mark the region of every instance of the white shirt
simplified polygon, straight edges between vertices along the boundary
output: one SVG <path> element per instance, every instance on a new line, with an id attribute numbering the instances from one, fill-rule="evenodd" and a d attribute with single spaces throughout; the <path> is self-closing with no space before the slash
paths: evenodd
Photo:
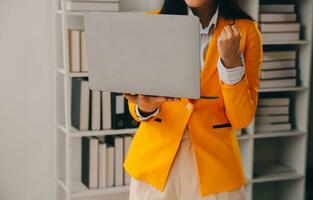
<path id="1" fill-rule="evenodd" d="M 201 23 L 200 25 L 200 59 L 201 69 L 203 69 L 204 65 L 206 52 L 213 32 L 214 32 L 217 23 L 219 10 L 218 7 L 217 8 L 208 26 L 204 28 L 203 28 Z M 232 85 L 233 85 L 237 83 L 241 80 L 244 75 L 245 71 L 244 66 L 240 66 L 233 68 L 226 68 L 221 61 L 220 57 L 217 64 L 218 72 L 220 80 L 227 84 Z M 138 104 L 137 106 L 136 104 L 135 109 L 137 115 L 140 120 L 147 120 L 152 117 L 155 116 L 159 113 L 160 109 L 158 108 L 153 114 L 146 117 L 141 116 L 139 111 Z M 189 6 L 188 9 L 188 15 L 194 15 L 191 8 Z"/>

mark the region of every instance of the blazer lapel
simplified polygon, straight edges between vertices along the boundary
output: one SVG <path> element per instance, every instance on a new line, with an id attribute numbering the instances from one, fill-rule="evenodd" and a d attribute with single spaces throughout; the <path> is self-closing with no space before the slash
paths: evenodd
<path id="1" fill-rule="evenodd" d="M 222 30 L 227 24 L 228 21 L 225 19 L 219 16 L 216 27 L 210 40 L 210 41 L 206 54 L 204 66 L 201 72 L 201 87 L 202 89 L 205 85 L 210 79 L 214 73 L 217 69 L 217 63 L 219 56 L 218 50 L 217 47 L 217 40 Z"/>

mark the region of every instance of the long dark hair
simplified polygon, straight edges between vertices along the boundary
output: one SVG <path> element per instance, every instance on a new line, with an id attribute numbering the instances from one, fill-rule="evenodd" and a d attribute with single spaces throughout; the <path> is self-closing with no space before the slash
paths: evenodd
<path id="1" fill-rule="evenodd" d="M 242 9 L 237 1 L 238 0 L 216 0 L 219 6 L 219 15 L 226 19 L 246 19 L 253 20 L 251 16 L 249 15 L 244 11 Z M 160 13 L 163 14 L 186 15 L 188 14 L 187 5 L 184 0 L 164 0 L 164 4 L 163 5 Z"/>

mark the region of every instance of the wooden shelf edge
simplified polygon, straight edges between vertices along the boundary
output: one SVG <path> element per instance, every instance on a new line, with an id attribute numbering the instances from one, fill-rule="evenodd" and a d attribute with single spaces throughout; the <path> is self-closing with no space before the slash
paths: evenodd
<path id="1" fill-rule="evenodd" d="M 295 172 L 294 173 L 278 174 L 269 175 L 263 176 L 256 178 L 255 177 L 252 181 L 253 184 L 258 183 L 274 182 L 279 181 L 291 180 L 295 180 L 304 178 L 304 176 L 299 174 Z"/>
<path id="2" fill-rule="evenodd" d="M 308 40 L 297 40 L 293 41 L 269 41 L 263 42 L 263 45 L 305 45 L 310 43 L 310 41 Z"/>
<path id="3" fill-rule="evenodd" d="M 117 186 L 116 187 L 93 189 L 89 189 L 85 186 L 78 180 L 73 180 L 73 191 L 71 192 L 71 196 L 76 198 L 77 197 L 84 197 L 97 196 L 107 194 L 122 193 L 129 192 L 129 185 Z"/>
<path id="4" fill-rule="evenodd" d="M 263 89 L 259 89 L 259 93 L 277 92 L 285 92 L 300 91 L 305 91 L 309 88 L 301 86 L 300 86 L 296 87 L 292 87 L 280 88 L 271 88 Z"/>
<path id="5" fill-rule="evenodd" d="M 256 139 L 269 138 L 284 137 L 301 136 L 306 135 L 307 133 L 303 131 L 297 130 L 290 130 L 292 131 L 287 131 L 273 132 L 269 132 L 255 133 L 253 137 Z"/>
<path id="6" fill-rule="evenodd" d="M 111 135 L 129 134 L 133 134 L 138 130 L 136 129 L 117 129 L 99 130 L 91 130 L 81 131 L 74 128 L 72 128 L 71 134 L 70 132 L 71 137 L 79 137 L 94 136 Z"/>
<path id="7" fill-rule="evenodd" d="M 92 13 L 106 13 L 109 11 L 83 11 L 85 10 L 79 11 L 74 11 L 62 9 L 59 9 L 55 11 L 56 14 L 65 15 L 71 15 L 84 16 L 85 14 Z M 115 11 L 110 11 L 113 12 L 117 12 Z"/>
<path id="8" fill-rule="evenodd" d="M 240 140 L 247 140 L 253 138 L 252 135 L 244 134 L 240 136 L 237 136 L 237 139 Z"/>
<path id="9" fill-rule="evenodd" d="M 88 72 L 70 72 L 70 77 L 88 77 Z"/>

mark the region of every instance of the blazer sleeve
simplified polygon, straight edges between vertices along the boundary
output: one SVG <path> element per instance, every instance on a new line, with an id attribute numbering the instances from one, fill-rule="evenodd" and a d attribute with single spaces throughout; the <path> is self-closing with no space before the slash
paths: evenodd
<path id="1" fill-rule="evenodd" d="M 257 106 L 258 100 L 258 93 L 260 78 L 260 71 L 262 62 L 263 54 L 261 35 L 256 22 L 252 22 L 249 26 L 246 37 L 246 43 L 244 52 L 244 56 L 245 74 L 240 82 L 234 85 L 230 85 L 226 84 L 221 81 L 220 82 L 222 88 L 222 92 L 224 99 L 224 103 L 225 107 L 226 115 L 232 125 L 233 128 L 238 129 L 247 127 L 252 120 L 255 114 Z"/>
<path id="2" fill-rule="evenodd" d="M 141 122 L 141 121 L 138 117 L 136 113 L 135 108 L 136 104 L 133 103 L 128 101 L 128 105 L 129 111 L 134 120 L 138 121 L 136 122 Z"/>

